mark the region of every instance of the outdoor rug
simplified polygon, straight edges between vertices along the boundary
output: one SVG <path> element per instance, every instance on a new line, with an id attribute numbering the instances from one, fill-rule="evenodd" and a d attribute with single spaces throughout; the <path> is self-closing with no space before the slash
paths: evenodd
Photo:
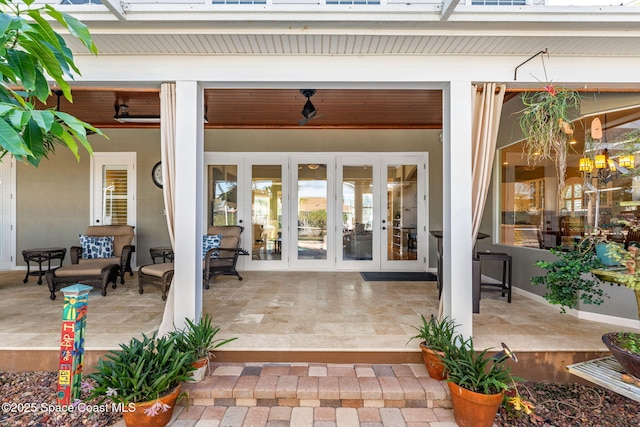
<path id="1" fill-rule="evenodd" d="M 434 274 L 429 272 L 360 272 L 361 275 L 365 281 L 436 281 L 438 277 Z"/>

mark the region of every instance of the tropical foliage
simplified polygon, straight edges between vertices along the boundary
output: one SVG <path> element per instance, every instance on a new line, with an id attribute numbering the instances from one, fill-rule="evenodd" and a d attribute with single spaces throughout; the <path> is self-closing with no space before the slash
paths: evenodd
<path id="1" fill-rule="evenodd" d="M 568 139 L 573 133 L 570 114 L 579 111 L 581 98 L 578 92 L 568 89 L 558 88 L 552 85 L 547 85 L 542 91 L 526 92 L 520 97 L 525 107 L 520 113 L 519 124 L 525 138 L 523 145 L 525 155 L 529 164 L 534 165 L 545 160 L 551 160 L 555 163 L 558 182 L 558 195 L 560 196 L 564 187 L 566 170 L 567 146 Z"/>
<path id="2" fill-rule="evenodd" d="M 95 383 L 87 400 L 100 397 L 102 403 L 107 397 L 117 403 L 135 403 L 151 401 L 169 393 L 183 381 L 190 381 L 189 372 L 193 370 L 191 364 L 194 359 L 192 353 L 180 350 L 175 336 L 165 336 L 158 338 L 155 333 L 149 337 L 143 334 L 142 339 L 132 338 L 128 344 L 120 344 L 120 350 L 110 352 L 106 354 L 104 359 L 100 358 L 95 368 L 96 372 L 88 375 Z"/>
<path id="3" fill-rule="evenodd" d="M 443 351 L 452 344 L 456 325 L 450 318 L 446 317 L 438 321 L 432 314 L 428 322 L 425 316 L 421 314 L 422 325 L 418 326 L 412 326 L 418 333 L 409 340 L 417 339 L 428 348 L 434 351 Z"/>
<path id="4" fill-rule="evenodd" d="M 217 326 L 213 326 L 211 317 L 206 313 L 202 318 L 198 324 L 189 319 L 185 319 L 186 327 L 182 330 L 173 331 L 170 335 L 175 337 L 177 341 L 179 350 L 183 352 L 191 352 L 195 361 L 200 359 L 207 358 L 212 350 L 237 339 L 237 337 L 226 339 L 217 339 L 215 338 L 221 328 Z"/>
<path id="5" fill-rule="evenodd" d="M 21 161 L 26 161 L 37 166 L 41 160 L 54 152 L 57 145 L 67 146 L 78 159 L 80 144 L 91 154 L 92 150 L 87 138 L 87 131 L 103 135 L 101 131 L 69 114 L 53 109 L 38 108 L 38 103 L 45 105 L 52 92 L 47 79 L 52 79 L 68 102 L 73 102 L 69 80 L 80 73 L 74 62 L 73 55 L 62 36 L 54 30 L 49 20 L 53 20 L 82 42 L 91 53 L 98 54 L 87 26 L 69 15 L 59 12 L 50 5 L 32 7 L 35 0 L 0 0 L 0 31 L 3 41 L 0 55 L 0 156 L 11 154 Z"/>
<path id="6" fill-rule="evenodd" d="M 539 267 L 546 270 L 546 275 L 531 277 L 531 283 L 535 285 L 546 285 L 548 291 L 543 297 L 552 304 L 561 305 L 561 312 L 565 312 L 567 308 L 575 308 L 579 300 L 586 304 L 601 305 L 604 301 L 604 292 L 600 286 L 601 282 L 591 274 L 592 270 L 602 267 L 602 263 L 596 255 L 593 245 L 582 243 L 577 250 L 563 252 L 553 248 L 549 251 L 558 257 L 556 261 L 538 261 L 534 263 Z"/>

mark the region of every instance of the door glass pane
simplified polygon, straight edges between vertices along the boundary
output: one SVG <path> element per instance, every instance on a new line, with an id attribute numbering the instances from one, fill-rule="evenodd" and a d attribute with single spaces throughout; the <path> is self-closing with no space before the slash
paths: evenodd
<path id="1" fill-rule="evenodd" d="M 127 165 L 115 165 L 104 165 L 102 169 L 102 224 L 107 225 L 114 225 L 127 224 L 128 212 L 128 186 Z"/>
<path id="2" fill-rule="evenodd" d="M 282 165 L 253 165 L 252 171 L 252 260 L 280 260 L 282 251 Z"/>
<path id="3" fill-rule="evenodd" d="M 392 224 L 392 227 L 387 227 L 387 239 L 388 243 L 387 252 L 388 260 L 417 260 L 417 178 L 418 166 L 414 165 L 390 165 L 387 169 L 387 223 Z"/>
<path id="4" fill-rule="evenodd" d="M 297 202 L 298 242 L 297 246 L 298 259 L 327 259 L 326 227 L 327 221 L 327 164 L 298 164 L 298 198 Z"/>
<path id="5" fill-rule="evenodd" d="M 237 225 L 237 202 L 238 198 L 237 189 L 237 165 L 210 165 L 208 168 L 208 226 L 217 225 Z"/>
<path id="6" fill-rule="evenodd" d="M 344 166 L 342 188 L 343 198 L 342 202 L 343 244 L 343 260 L 372 260 L 373 252 L 372 242 L 373 232 L 373 165 L 361 165 L 359 166 Z"/>

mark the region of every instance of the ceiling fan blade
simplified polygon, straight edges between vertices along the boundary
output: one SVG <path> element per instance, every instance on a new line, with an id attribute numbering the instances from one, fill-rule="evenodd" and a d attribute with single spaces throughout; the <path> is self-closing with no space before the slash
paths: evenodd
<path id="1" fill-rule="evenodd" d="M 301 126 L 303 126 L 310 120 L 306 118 L 305 118 L 298 120 L 298 124 Z"/>

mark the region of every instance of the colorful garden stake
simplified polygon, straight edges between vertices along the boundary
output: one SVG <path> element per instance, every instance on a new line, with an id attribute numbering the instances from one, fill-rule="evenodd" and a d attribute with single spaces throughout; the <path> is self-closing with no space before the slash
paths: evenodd
<path id="1" fill-rule="evenodd" d="M 64 296 L 64 301 L 62 317 L 61 345 L 60 349 L 59 370 L 57 393 L 57 405 L 70 405 L 74 399 L 80 398 L 84 352 L 84 333 L 86 321 L 88 294 L 93 287 L 81 284 L 76 284 L 60 289 Z"/>

